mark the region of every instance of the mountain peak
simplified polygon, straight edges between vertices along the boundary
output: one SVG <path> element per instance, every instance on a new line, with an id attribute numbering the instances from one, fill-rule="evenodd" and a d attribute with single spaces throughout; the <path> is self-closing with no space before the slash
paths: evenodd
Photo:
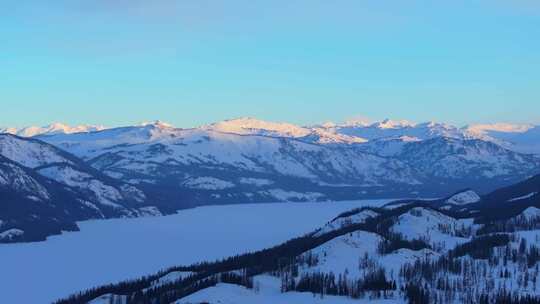
<path id="1" fill-rule="evenodd" d="M 434 121 L 426 121 L 428 122 L 421 123 L 416 126 L 423 127 L 432 129 L 437 128 L 450 130 L 448 129 L 456 129 L 458 128 L 454 126 L 446 123 L 442 123 Z"/>
<path id="2" fill-rule="evenodd" d="M 155 121 L 146 122 L 146 121 L 141 123 L 140 126 L 145 126 L 143 127 L 150 126 L 155 127 L 161 129 L 165 129 L 174 128 L 174 126 L 173 125 L 163 121 L 159 120 L 153 120 Z"/>
<path id="3" fill-rule="evenodd" d="M 373 125 L 376 127 L 382 129 L 394 129 L 410 127 L 414 127 L 416 125 L 415 124 L 409 121 L 405 120 L 395 120 L 385 119 L 382 121 L 378 122 Z"/>
<path id="4" fill-rule="evenodd" d="M 320 125 L 322 128 L 329 129 L 334 128 L 338 126 L 336 123 L 329 121 L 327 122 L 326 122 Z"/>
<path id="5" fill-rule="evenodd" d="M 232 133 L 246 135 L 250 134 L 255 135 L 286 136 L 289 137 L 301 137 L 309 135 L 311 132 L 309 129 L 288 123 L 272 122 L 265 121 L 249 117 L 243 117 L 239 118 L 227 120 L 201 127 L 204 129 L 227 133 Z"/>
<path id="6" fill-rule="evenodd" d="M 355 119 L 351 119 L 346 121 L 343 125 L 343 126 L 350 127 L 367 127 L 371 125 L 372 123 L 369 119 L 363 118 L 357 118 Z M 335 127 L 335 124 L 334 125 Z"/>
<path id="7" fill-rule="evenodd" d="M 470 189 L 469 189 L 462 191 L 451 196 L 451 197 L 446 200 L 446 203 L 457 205 L 464 205 L 478 202 L 482 199 L 481 198 L 476 192 Z"/>

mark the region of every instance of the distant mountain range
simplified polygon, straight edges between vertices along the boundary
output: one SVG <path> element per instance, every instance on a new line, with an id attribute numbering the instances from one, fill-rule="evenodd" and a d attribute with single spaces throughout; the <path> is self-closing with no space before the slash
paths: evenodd
<path id="1" fill-rule="evenodd" d="M 105 126 L 81 125 L 72 127 L 68 125 L 60 123 L 54 123 L 47 126 L 41 127 L 32 126 L 23 128 L 5 127 L 4 128 L 0 127 L 0 133 L 7 133 L 24 137 L 31 137 L 39 135 L 66 134 L 97 131 L 105 129 Z"/>
<path id="2" fill-rule="evenodd" d="M 370 124 L 359 122 L 302 127 L 291 124 L 266 122 L 250 118 L 241 118 L 190 129 L 180 129 L 159 121 L 133 126 L 113 128 L 81 126 L 73 127 L 57 124 L 42 128 L 8 129 L 0 137 L 0 190 L 8 200 L 0 205 L 0 241 L 40 240 L 53 233 L 76 228 L 75 221 L 83 219 L 166 214 L 184 208 L 207 204 L 283 201 L 313 201 L 392 197 L 439 197 L 468 187 L 482 194 L 519 181 L 540 173 L 540 133 L 535 126 L 486 125 L 458 128 L 445 124 L 384 121 Z"/>
<path id="3" fill-rule="evenodd" d="M 374 140 L 402 138 L 404 141 L 421 140 L 437 137 L 446 137 L 464 139 L 478 139 L 495 142 L 517 152 L 536 154 L 540 154 L 540 144 L 538 140 L 540 136 L 540 126 L 529 124 L 511 124 L 507 123 L 475 124 L 463 127 L 456 127 L 448 124 L 432 122 L 420 123 L 413 123 L 405 120 L 395 121 L 387 119 L 382 121 L 371 123 L 360 121 L 350 121 L 342 124 L 328 123 L 312 126 L 303 127 L 288 123 L 278 123 L 259 120 L 252 118 L 246 117 L 237 119 L 228 120 L 200 127 L 198 129 L 245 135 L 256 135 L 304 139 L 308 141 L 323 143 L 344 143 L 353 144 L 364 143 Z M 22 128 L 6 127 L 0 127 L 0 133 L 7 133 L 25 137 L 43 136 L 61 134 L 86 133 L 110 129 L 101 125 L 85 125 L 71 126 L 61 123 L 55 123 L 42 127 L 31 126 Z M 155 125 L 174 128 L 172 125 L 160 121 L 142 123 L 136 126 Z"/>

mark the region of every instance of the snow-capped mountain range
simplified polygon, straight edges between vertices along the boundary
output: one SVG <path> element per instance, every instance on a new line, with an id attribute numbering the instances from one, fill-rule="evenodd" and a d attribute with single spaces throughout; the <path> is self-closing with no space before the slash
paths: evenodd
<path id="1" fill-rule="evenodd" d="M 300 126 L 289 123 L 280 123 L 264 121 L 253 118 L 245 117 L 215 123 L 198 127 L 198 129 L 243 135 L 255 135 L 303 139 L 307 141 L 322 143 L 347 144 L 357 144 L 385 140 L 400 140 L 405 142 L 423 140 L 438 137 L 446 137 L 462 139 L 479 139 L 494 142 L 516 152 L 535 154 L 540 154 L 540 145 L 537 141 L 540 137 L 540 126 L 529 124 L 512 124 L 508 123 L 476 124 L 460 127 L 447 124 L 434 122 L 416 123 L 405 120 L 385 120 L 371 123 L 364 121 L 349 121 L 341 124 L 329 123 L 312 126 Z M 25 137 L 94 132 L 109 129 L 101 125 L 85 125 L 71 126 L 61 123 L 54 123 L 43 127 L 30 126 L 22 128 L 0 127 L 0 133 L 7 133 Z M 174 128 L 174 126 L 160 121 L 138 123 L 133 127 L 152 125 Z"/>
<path id="2" fill-rule="evenodd" d="M 371 124 L 355 123 L 309 127 L 302 127 L 286 123 L 272 123 L 249 118 L 241 118 L 190 129 L 180 129 L 159 121 L 138 126 L 108 129 L 103 131 L 71 134 L 42 135 L 37 138 L 77 155 L 108 175 L 137 183 L 145 181 L 155 183 L 165 176 L 169 179 L 174 173 L 179 183 L 192 177 L 188 172 L 200 171 L 200 167 L 220 171 L 220 175 L 200 176 L 231 182 L 229 174 L 265 179 L 275 182 L 275 175 L 298 178 L 323 186 L 347 185 L 368 187 L 395 184 L 411 186 L 429 183 L 435 177 L 444 188 L 458 179 L 464 188 L 472 182 L 487 179 L 500 180 L 480 191 L 489 191 L 495 187 L 525 178 L 538 172 L 539 155 L 520 152 L 540 143 L 540 132 L 535 138 L 535 127 L 520 128 L 475 126 L 461 128 L 432 122 L 417 124 L 404 121 L 397 122 L 388 120 Z M 504 139 L 500 136 L 494 136 L 505 130 L 533 139 L 516 141 Z M 489 130 L 498 129 L 496 134 Z"/>
<path id="3" fill-rule="evenodd" d="M 43 128 L 38 133 L 14 133 L 35 135 L 31 137 L 0 133 L 0 162 L 6 166 L 5 172 L 0 172 L 0 189 L 14 198 L 1 206 L 7 210 L 0 218 L 4 223 L 0 233 L 8 229 L 31 230 L 29 222 L 39 226 L 40 221 L 70 223 L 83 219 L 125 216 L 158 215 L 197 205 L 252 202 L 344 200 L 383 197 L 436 197 L 465 188 L 485 193 L 540 173 L 540 155 L 521 151 L 534 148 L 540 137 L 537 127 L 479 126 L 460 128 L 434 122 L 417 124 L 404 121 L 385 121 L 369 124 L 358 122 L 302 127 L 291 124 L 266 122 L 250 118 L 241 118 L 189 129 L 181 129 L 160 121 L 118 128 L 88 127 L 70 127 L 59 124 Z M 41 229 L 42 235 L 9 237 L 8 241 L 43 239 L 47 235 L 64 229 L 60 224 L 50 229 Z M 18 180 L 33 180 L 29 187 L 44 190 L 34 194 L 28 189 L 21 189 Z M 38 215 L 32 210 L 40 200 L 47 210 Z M 58 195 L 54 200 L 38 195 L 46 192 Z M 66 229 L 74 229 L 71 223 Z"/>
<path id="4" fill-rule="evenodd" d="M 0 133 L 7 133 L 24 137 L 31 137 L 39 135 L 65 134 L 99 131 L 105 129 L 105 126 L 95 125 L 85 125 L 71 126 L 61 123 L 53 123 L 47 126 L 39 127 L 33 126 L 21 128 L 8 127 L 0 128 Z"/>

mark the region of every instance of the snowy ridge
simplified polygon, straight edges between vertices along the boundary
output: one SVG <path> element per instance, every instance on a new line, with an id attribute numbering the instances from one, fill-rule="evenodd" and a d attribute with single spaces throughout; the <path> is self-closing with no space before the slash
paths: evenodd
<path id="1" fill-rule="evenodd" d="M 115 201 L 121 201 L 123 197 L 119 190 L 106 184 L 84 169 L 79 166 L 79 164 L 75 164 L 76 160 L 70 156 L 65 154 L 54 147 L 39 141 L 7 135 L 0 135 L 0 154 L 9 159 L 30 168 L 35 168 L 37 173 L 67 186 L 92 191 L 100 203 L 115 207 L 120 207 Z M 138 192 L 138 201 L 144 200 L 144 194 Z M 134 187 L 125 186 L 127 191 L 134 191 Z"/>
<path id="2" fill-rule="evenodd" d="M 102 171 L 122 173 L 130 172 L 147 175 L 162 166 L 181 167 L 190 166 L 223 167 L 228 170 L 233 167 L 255 173 L 267 173 L 298 177 L 313 180 L 322 179 L 335 179 L 341 182 L 351 178 L 357 179 L 359 183 L 369 185 L 378 185 L 383 177 L 389 181 L 410 184 L 420 183 L 411 174 L 410 170 L 404 167 L 399 162 L 357 152 L 351 149 L 338 150 L 293 140 L 263 136 L 248 136 L 195 129 L 187 130 L 150 127 L 146 126 L 141 128 L 113 129 L 87 135 L 64 136 L 44 138 L 49 142 L 92 161 L 93 166 Z M 392 172 L 387 168 L 400 168 L 400 170 Z M 331 167 L 331 171 L 322 168 Z"/>
<path id="3" fill-rule="evenodd" d="M 153 288 L 161 286 L 168 284 L 173 283 L 176 281 L 183 279 L 195 274 L 194 272 L 177 271 L 173 271 L 163 276 L 152 282 L 151 287 L 149 288 Z"/>
<path id="4" fill-rule="evenodd" d="M 232 284 L 220 283 L 214 287 L 209 288 L 180 300 L 176 301 L 175 304 L 210 303 L 233 304 L 249 304 L 253 303 L 264 304 L 286 304 L 295 303 L 302 304 L 306 303 L 321 304 L 367 304 L 403 304 L 407 302 L 403 301 L 397 301 L 394 299 L 373 299 L 371 300 L 351 299 L 335 296 L 315 297 L 309 293 L 301 293 L 297 292 L 285 293 L 281 293 L 281 282 L 279 278 L 267 275 L 260 275 L 253 278 L 254 284 L 258 286 L 259 291 L 255 292 L 244 287 Z"/>
<path id="5" fill-rule="evenodd" d="M 249 178 L 243 177 L 239 180 L 241 184 L 252 185 L 261 186 L 272 185 L 274 182 L 270 180 L 266 179 L 256 178 Z"/>
<path id="6" fill-rule="evenodd" d="M 439 178 L 450 177 L 459 177 L 465 179 L 469 178 L 476 179 L 484 178 L 489 179 L 502 176 L 510 177 L 514 174 L 519 174 L 528 168 L 532 169 L 535 173 L 537 164 L 540 159 L 530 155 L 526 155 L 511 151 L 492 142 L 479 140 L 461 140 L 454 138 L 442 137 L 438 137 L 428 140 L 409 144 L 404 146 L 403 152 L 400 154 L 399 158 L 415 166 L 420 170 Z"/>
<path id="7" fill-rule="evenodd" d="M 12 163 L 0 163 L 0 186 L 12 188 L 14 191 L 28 195 L 34 200 L 41 201 L 49 200 L 51 198 L 50 194 L 46 188 L 32 176 L 20 167 Z M 0 161 L 2 161 L 1 157 Z"/>
<path id="8" fill-rule="evenodd" d="M 369 218 L 375 217 L 380 214 L 372 210 L 367 209 L 351 215 L 344 217 L 339 217 L 326 224 L 322 229 L 315 234 L 315 236 L 320 236 L 327 233 L 355 224 L 360 224 L 365 222 Z"/>
<path id="9" fill-rule="evenodd" d="M 464 220 L 457 220 L 434 210 L 420 207 L 416 207 L 399 216 L 395 224 L 391 227 L 391 231 L 399 234 L 409 240 L 421 239 L 431 244 L 433 248 L 442 247 L 447 250 L 452 248 L 459 244 L 467 241 L 469 239 L 462 237 L 461 231 L 472 225 L 472 219 Z"/>
<path id="10" fill-rule="evenodd" d="M 446 137 L 462 139 L 478 139 L 496 143 L 518 152 L 533 153 L 540 154 L 540 144 L 538 144 L 540 137 L 539 127 L 529 124 L 518 124 L 500 123 L 471 125 L 461 128 L 447 124 L 435 122 L 415 123 L 405 120 L 386 120 L 370 123 L 363 121 L 350 121 L 340 124 L 330 123 L 309 127 L 304 127 L 284 122 L 280 123 L 265 121 L 249 117 L 245 117 L 213 123 L 199 128 L 203 130 L 237 134 L 295 138 L 302 138 L 323 144 L 353 144 L 364 143 L 375 139 L 408 137 L 420 140 L 424 140 L 436 137 Z M 25 137 L 83 133 L 88 133 L 108 129 L 102 126 L 82 125 L 73 127 L 60 123 L 54 123 L 44 127 L 28 127 L 19 129 L 10 127 L 0 128 L 0 133 L 9 133 Z M 173 125 L 158 120 L 151 122 L 145 122 L 131 127 L 146 126 L 174 129 Z"/>
<path id="11" fill-rule="evenodd" d="M 54 147 L 30 140 L 26 140 L 9 135 L 0 135 L 0 154 L 9 159 L 10 159 L 27 167 L 33 168 L 53 163 L 59 163 L 64 162 L 71 163 L 66 158 L 59 155 L 58 151 Z"/>
<path id="12" fill-rule="evenodd" d="M 0 134 L 0 188 L 5 199 L 1 207 L 7 212 L 0 212 L 0 218 L 8 224 L 0 228 L 0 233 L 17 229 L 26 233 L 9 233 L 9 237 L 1 237 L 0 242 L 43 241 L 48 235 L 76 229 L 76 221 L 98 218 L 157 215 L 162 215 L 161 211 L 156 206 L 148 206 L 146 194 L 134 186 L 105 176 L 74 156 L 39 140 L 24 138 L 7 134 Z"/>
<path id="13" fill-rule="evenodd" d="M 529 207 L 523 211 L 520 215 L 521 216 L 529 220 L 535 219 L 539 219 L 540 217 L 540 209 L 539 209 L 535 207 Z"/>
<path id="14" fill-rule="evenodd" d="M 219 179 L 211 177 L 199 177 L 197 178 L 193 178 L 183 183 L 183 185 L 192 188 L 204 190 L 221 190 L 234 187 L 236 186 L 232 183 Z"/>
<path id="15" fill-rule="evenodd" d="M 520 124 L 498 123 L 492 124 L 477 124 L 468 126 L 467 129 L 468 131 L 479 134 L 487 135 L 491 132 L 512 133 L 522 133 L 526 132 L 535 126 L 528 124 Z"/>
<path id="16" fill-rule="evenodd" d="M 331 129 L 322 127 L 302 127 L 287 123 L 278 123 L 259 120 L 252 118 L 240 118 L 238 119 L 228 120 L 201 127 L 201 129 L 205 130 L 244 135 L 254 135 L 276 137 L 297 138 L 308 142 L 312 142 L 322 144 L 356 144 L 368 141 L 362 138 L 338 133 Z"/>
<path id="17" fill-rule="evenodd" d="M 388 275 L 394 274 L 398 274 L 401 267 L 405 264 L 419 259 L 439 257 L 439 254 L 429 249 L 416 250 L 400 249 L 388 254 L 381 254 L 379 251 L 379 244 L 384 241 L 384 237 L 372 232 L 356 231 L 356 232 L 338 237 L 308 252 L 303 255 L 316 259 L 317 263 L 313 266 L 306 265 L 301 268 L 301 272 L 310 273 L 318 273 L 316 272 L 329 273 L 346 274 L 349 280 L 361 279 L 372 270 L 383 267 Z"/>
<path id="18" fill-rule="evenodd" d="M 225 128 L 209 127 L 198 129 L 182 130 L 159 124 L 112 129 L 100 132 L 85 134 L 50 136 L 44 139 L 85 159 L 92 160 L 96 168 L 103 170 L 106 164 L 106 173 L 117 178 L 122 178 L 120 171 L 148 175 L 163 165 L 178 166 L 210 164 L 214 166 L 233 166 L 256 172 L 261 172 L 261 165 L 271 164 L 278 173 L 312 179 L 336 170 L 341 173 L 338 177 L 365 176 L 358 184 L 373 185 L 381 185 L 389 181 L 380 181 L 383 176 L 394 182 L 412 184 L 422 184 L 421 178 L 431 175 L 440 178 L 447 176 L 458 179 L 482 168 L 483 178 L 506 177 L 527 167 L 534 168 L 540 160 L 517 154 L 494 145 L 490 146 L 483 142 L 463 142 L 459 139 L 433 137 L 441 134 L 436 132 L 428 136 L 413 137 L 399 133 L 399 137 L 363 143 L 355 139 L 343 139 L 337 130 L 324 130 L 325 134 L 336 136 L 312 137 L 314 133 L 304 137 L 306 128 L 297 129 L 287 125 L 275 124 L 250 120 L 231 121 L 232 127 L 225 131 L 237 130 L 239 134 L 216 132 Z M 399 170 L 405 175 L 409 173 L 416 176 L 400 177 L 395 176 L 397 170 L 387 171 L 388 167 L 404 166 L 401 161 L 409 162 L 414 166 L 421 162 L 429 165 L 421 167 L 423 175 L 415 173 L 413 168 Z M 303 160 L 310 154 L 319 154 L 316 158 L 325 160 L 330 170 L 313 170 L 321 165 L 320 161 L 308 165 Z M 301 141 L 317 143 L 322 142 L 346 145 L 356 142 L 353 148 L 328 150 L 324 144 L 310 145 L 301 143 Z M 252 128 L 265 126 L 271 131 L 278 131 L 295 138 L 286 138 L 261 135 L 258 129 Z M 447 126 L 432 125 L 432 129 L 455 130 Z M 289 153 L 292 147 L 294 153 L 308 152 L 296 156 Z M 453 155 L 458 148 L 464 155 Z M 438 162 L 435 166 L 431 163 L 442 158 L 444 162 Z M 434 148 L 437 155 L 428 155 Z M 346 153 L 349 161 L 342 158 Z M 346 166 L 354 168 L 355 174 Z M 424 129 L 430 125 L 419 125 Z M 315 133 L 319 134 L 321 129 L 316 129 Z M 351 165 L 344 166 L 345 161 Z M 351 159 L 358 159 L 352 163 Z M 432 140 L 421 139 L 426 137 Z M 338 182 L 343 184 L 345 180 Z"/>
<path id="19" fill-rule="evenodd" d="M 263 193 L 267 194 L 276 199 L 283 202 L 296 201 L 318 201 L 324 198 L 324 194 L 316 192 L 303 192 L 303 193 L 292 191 L 288 191 L 281 189 L 269 189 L 271 190 L 263 191 Z"/>
<path id="20" fill-rule="evenodd" d="M 477 125 L 469 126 L 468 131 L 477 136 L 486 138 L 503 146 L 514 151 L 525 153 L 540 154 L 540 126 L 525 124 L 520 125 L 503 123 L 496 123 L 498 124 Z"/>
<path id="21" fill-rule="evenodd" d="M 123 199 L 121 193 L 116 188 L 109 186 L 87 174 L 73 169 L 72 167 L 66 166 L 56 166 L 54 167 L 49 167 L 39 170 L 38 172 L 47 177 L 69 186 L 78 188 L 82 190 L 88 190 L 93 193 L 99 203 L 103 205 L 106 205 L 117 208 L 122 207 L 115 202 Z"/>
<path id="22" fill-rule="evenodd" d="M 530 198 L 538 194 L 538 192 L 531 192 L 531 193 L 521 196 L 513 198 L 508 200 L 508 202 L 511 202 L 523 200 Z"/>
<path id="23" fill-rule="evenodd" d="M 334 129 L 339 133 L 352 136 L 356 136 L 370 140 L 386 138 L 396 138 L 405 137 L 416 138 L 422 140 L 430 139 L 436 137 L 446 137 L 462 139 L 468 139 L 473 138 L 473 135 L 465 130 L 443 123 L 429 122 L 416 124 L 408 122 L 397 123 L 390 120 L 386 120 L 368 125 L 360 124 L 362 125 L 337 125 Z"/>
<path id="24" fill-rule="evenodd" d="M 107 129 L 103 126 L 91 125 L 85 125 L 71 126 L 61 123 L 54 123 L 47 126 L 41 127 L 34 127 L 36 126 L 20 128 L 20 129 L 10 127 L 6 128 L 0 128 L 0 133 L 7 133 L 19 136 L 26 137 L 31 137 L 41 135 L 66 134 L 92 132 Z"/>
<path id="25" fill-rule="evenodd" d="M 214 131 L 244 135 L 260 135 L 282 137 L 296 137 L 294 138 L 303 137 L 308 135 L 312 132 L 307 128 L 300 127 L 289 123 L 280 123 L 268 122 L 251 118 L 237 118 L 239 119 L 228 120 L 212 124 L 207 126 L 203 126 L 202 129 L 210 130 Z"/>
<path id="26" fill-rule="evenodd" d="M 468 190 L 461 192 L 454 195 L 446 200 L 446 203 L 457 205 L 464 205 L 478 202 L 482 199 L 481 198 L 477 193 L 472 190 Z"/>
<path id="27" fill-rule="evenodd" d="M 10 241 L 24 235 L 24 231 L 19 229 L 13 228 L 0 233 L 0 241 Z"/>

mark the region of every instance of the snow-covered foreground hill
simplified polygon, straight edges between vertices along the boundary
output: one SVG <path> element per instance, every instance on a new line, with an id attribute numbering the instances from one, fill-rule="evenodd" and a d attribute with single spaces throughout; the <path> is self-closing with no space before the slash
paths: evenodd
<path id="1" fill-rule="evenodd" d="M 243 287 L 231 284 L 222 283 L 202 291 L 178 301 L 177 304 L 205 303 L 236 304 L 292 304 L 363 304 L 367 303 L 372 304 L 403 304 L 407 302 L 395 299 L 354 299 L 336 296 L 329 296 L 321 297 L 307 292 L 301 293 L 282 293 L 280 289 L 282 284 L 279 278 L 265 275 L 261 275 L 254 279 L 254 282 L 260 287 L 260 291 L 254 292 Z"/>
<path id="2" fill-rule="evenodd" d="M 257 204 L 203 207 L 181 211 L 177 214 L 161 217 L 105 220 L 79 222 L 82 231 L 51 237 L 46 242 L 19 244 L 0 244 L 0 303 L 47 303 L 85 288 L 138 277 L 174 265 L 207 261 L 269 247 L 314 230 L 323 225 L 341 212 L 366 205 L 380 206 L 389 200 L 371 200 L 346 202 Z"/>

